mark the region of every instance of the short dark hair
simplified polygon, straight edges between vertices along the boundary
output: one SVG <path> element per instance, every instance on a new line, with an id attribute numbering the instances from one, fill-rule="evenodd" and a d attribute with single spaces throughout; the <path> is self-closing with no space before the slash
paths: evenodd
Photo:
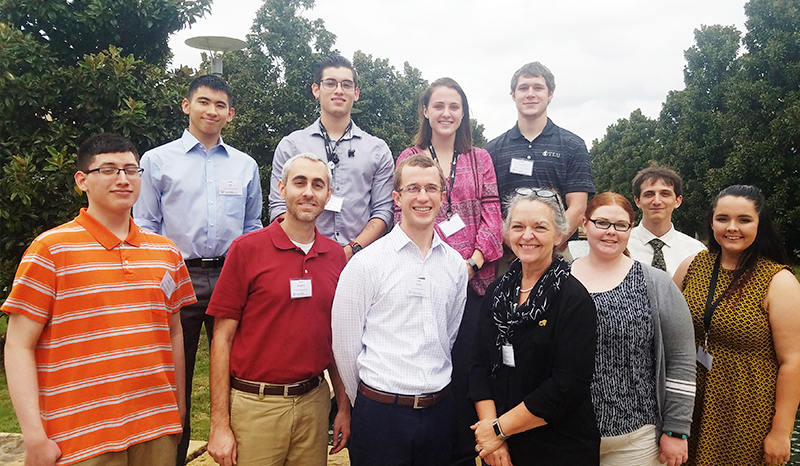
<path id="1" fill-rule="evenodd" d="M 524 65 L 514 73 L 511 82 L 511 93 L 514 94 L 520 77 L 522 76 L 529 77 L 536 77 L 540 76 L 544 78 L 546 84 L 548 89 L 548 93 L 552 93 L 555 89 L 555 81 L 553 73 L 545 66 L 538 62 L 532 62 Z"/>
<path id="2" fill-rule="evenodd" d="M 333 54 L 325 57 L 315 64 L 313 68 L 314 78 L 314 83 L 320 85 L 322 78 L 323 71 L 328 68 L 346 68 L 352 71 L 355 86 L 358 87 L 358 82 L 357 73 L 350 61 L 342 56 L 337 54 Z"/>
<path id="3" fill-rule="evenodd" d="M 431 144 L 432 130 L 429 120 L 424 115 L 424 109 L 428 107 L 432 94 L 437 87 L 446 87 L 455 90 L 461 96 L 463 113 L 460 125 L 456 132 L 454 150 L 459 154 L 467 153 L 472 150 L 472 132 L 470 122 L 469 106 L 466 95 L 460 85 L 454 80 L 445 76 L 433 82 L 420 98 L 418 113 L 420 126 L 418 131 L 415 136 L 414 144 L 419 147 L 424 148 Z"/>
<path id="4" fill-rule="evenodd" d="M 653 163 L 647 167 L 639 171 L 635 176 L 632 183 L 634 197 L 638 199 L 641 194 L 641 186 L 646 181 L 654 182 L 661 180 L 666 184 L 672 186 L 674 192 L 676 196 L 682 196 L 682 179 L 678 173 L 670 168 Z"/>
<path id="5" fill-rule="evenodd" d="M 767 205 L 763 193 L 756 187 L 749 185 L 733 185 L 721 190 L 712 203 L 707 222 L 709 233 L 708 250 L 714 253 L 721 254 L 721 245 L 716 241 L 712 227 L 713 217 L 718 201 L 727 196 L 741 197 L 753 201 L 759 221 L 756 237 L 753 242 L 741 255 L 732 281 L 736 285 L 732 289 L 737 287 L 747 280 L 745 275 L 751 273 L 760 257 L 765 257 L 780 264 L 788 264 L 788 258 L 779 235 L 774 227 L 771 212 Z"/>
<path id="6" fill-rule="evenodd" d="M 414 166 L 424 168 L 428 168 L 435 167 L 439 173 L 440 181 L 440 186 L 442 189 L 446 189 L 445 178 L 442 170 L 439 164 L 430 157 L 423 153 L 419 153 L 412 155 L 398 163 L 393 175 L 393 190 L 400 192 L 402 182 L 401 177 L 403 168 L 407 166 Z"/>
<path id="7" fill-rule="evenodd" d="M 228 105 L 232 108 L 233 101 L 230 87 L 226 81 L 216 75 L 206 74 L 207 75 L 202 75 L 196 78 L 190 83 L 187 95 L 187 100 L 191 101 L 194 94 L 199 87 L 207 87 L 211 89 L 225 93 L 228 98 Z"/>
<path id="8" fill-rule="evenodd" d="M 86 172 L 93 161 L 95 156 L 99 154 L 114 153 L 122 153 L 129 152 L 133 153 L 137 161 L 139 160 L 139 154 L 137 149 L 131 141 L 116 133 L 102 133 L 91 136 L 80 145 L 77 154 L 76 166 L 79 171 Z"/>

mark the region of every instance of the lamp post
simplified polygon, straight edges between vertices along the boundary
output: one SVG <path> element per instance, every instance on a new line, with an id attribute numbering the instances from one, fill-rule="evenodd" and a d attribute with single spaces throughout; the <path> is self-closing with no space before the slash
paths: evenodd
<path id="1" fill-rule="evenodd" d="M 222 52 L 240 50 L 246 46 L 246 42 L 239 39 L 220 36 L 198 36 L 186 40 L 185 44 L 190 47 L 203 50 L 207 50 L 211 52 L 212 64 L 210 73 L 221 77 L 223 73 L 223 67 Z"/>

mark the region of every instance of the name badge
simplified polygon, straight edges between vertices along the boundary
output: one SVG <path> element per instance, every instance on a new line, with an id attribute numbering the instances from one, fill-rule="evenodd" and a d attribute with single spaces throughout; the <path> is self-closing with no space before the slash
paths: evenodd
<path id="1" fill-rule="evenodd" d="M 454 214 L 453 216 L 446 220 L 438 224 L 443 234 L 448 237 L 466 227 L 463 221 L 458 214 Z"/>
<path id="2" fill-rule="evenodd" d="M 332 195 L 330 199 L 325 206 L 324 210 L 331 211 L 336 213 L 341 212 L 343 206 L 344 198 L 336 195 Z"/>
<path id="3" fill-rule="evenodd" d="M 532 176 L 533 168 L 533 162 L 532 160 L 513 158 L 510 165 L 510 173 L 522 175 L 527 176 Z"/>
<path id="4" fill-rule="evenodd" d="M 294 279 L 290 280 L 291 299 L 297 299 L 301 298 L 312 297 L 312 282 L 310 278 L 306 279 Z"/>
<path id="5" fill-rule="evenodd" d="M 241 196 L 243 192 L 242 180 L 220 180 L 218 186 L 218 194 L 226 196 Z"/>
<path id="6" fill-rule="evenodd" d="M 166 272 L 160 283 L 160 286 L 166 297 L 169 299 L 176 289 L 177 287 L 176 283 L 168 272 Z"/>
<path id="7" fill-rule="evenodd" d="M 509 367 L 515 367 L 515 362 L 513 345 L 509 344 L 504 344 L 501 348 L 503 364 Z"/>
<path id="8" fill-rule="evenodd" d="M 430 297 L 431 293 L 431 281 L 425 277 L 421 276 L 413 279 L 408 293 L 410 296 L 425 297 Z"/>
<path id="9" fill-rule="evenodd" d="M 699 345 L 697 352 L 697 356 L 696 358 L 698 362 L 704 366 L 707 370 L 711 370 L 713 362 L 713 355 L 707 353 L 703 347 Z"/>

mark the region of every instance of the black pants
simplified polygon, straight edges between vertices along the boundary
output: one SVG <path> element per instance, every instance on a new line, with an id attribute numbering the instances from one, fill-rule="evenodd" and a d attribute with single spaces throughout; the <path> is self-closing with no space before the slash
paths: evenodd
<path id="1" fill-rule="evenodd" d="M 478 421 L 478 418 L 474 404 L 468 397 L 468 374 L 472 359 L 477 334 L 479 313 L 483 297 L 479 295 L 470 288 L 468 288 L 466 304 L 458 335 L 452 350 L 452 359 L 453 367 L 451 388 L 455 399 L 456 409 L 456 434 L 450 464 L 454 466 L 459 465 L 469 465 L 474 466 L 476 456 L 474 431 L 469 427 Z"/>
<path id="2" fill-rule="evenodd" d="M 432 466 L 447 465 L 450 460 L 452 442 L 455 424 L 455 401 L 451 392 L 434 406 L 422 409 L 380 403 L 369 399 L 358 393 L 351 417 L 351 436 L 348 444 L 351 466 Z"/>
<path id="3" fill-rule="evenodd" d="M 209 342 L 211 342 L 213 333 L 214 318 L 205 314 L 212 293 L 220 274 L 221 268 L 188 267 L 189 272 L 198 302 L 182 308 L 180 312 L 184 340 L 185 374 L 186 414 L 184 421 L 182 438 L 178 446 L 176 462 L 176 466 L 185 466 L 186 459 L 191 433 L 191 404 L 192 384 L 200 333 L 204 324 Z"/>

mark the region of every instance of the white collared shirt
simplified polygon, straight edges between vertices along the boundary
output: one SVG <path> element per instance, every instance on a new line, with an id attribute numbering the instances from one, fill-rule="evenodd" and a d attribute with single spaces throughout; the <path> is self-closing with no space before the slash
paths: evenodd
<path id="1" fill-rule="evenodd" d="M 452 368 L 451 350 L 458 332 L 466 300 L 468 273 L 462 257 L 434 233 L 431 247 L 424 259 L 418 246 L 398 227 L 353 257 L 341 274 L 332 308 L 333 349 L 337 366 L 345 385 L 351 404 L 355 402 L 358 383 L 362 381 L 373 388 L 390 393 L 413 395 L 437 392 L 450 384 Z M 419 284 L 420 280 L 430 284 L 427 288 Z"/>
<path id="2" fill-rule="evenodd" d="M 657 238 L 666 243 L 662 250 L 665 260 L 667 271 L 670 275 L 674 275 L 677 268 L 686 258 L 699 252 L 707 248 L 699 241 L 687 235 L 677 231 L 672 225 L 670 229 L 666 234 Z M 653 247 L 648 242 L 657 237 L 640 223 L 632 229 L 628 245 L 628 249 L 632 259 L 651 265 L 654 253 Z"/>

